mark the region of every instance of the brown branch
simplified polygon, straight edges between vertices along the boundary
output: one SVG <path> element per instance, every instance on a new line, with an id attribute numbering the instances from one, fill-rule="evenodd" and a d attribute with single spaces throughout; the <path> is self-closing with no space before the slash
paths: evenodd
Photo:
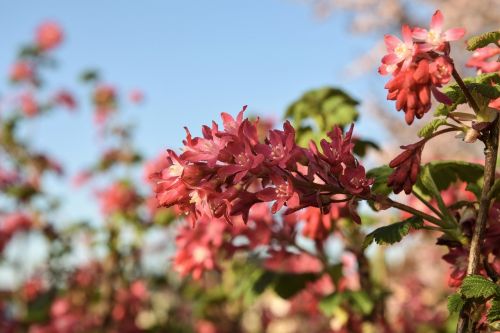
<path id="1" fill-rule="evenodd" d="M 471 242 L 468 262 L 467 275 L 478 274 L 481 255 L 481 247 L 484 240 L 484 235 L 490 206 L 492 199 L 489 195 L 490 190 L 495 180 L 495 175 L 498 150 L 499 120 L 497 116 L 492 125 L 484 140 L 485 145 L 484 152 L 485 157 L 484 178 L 484 183 L 481 194 L 479 210 Z M 468 329 L 468 324 L 470 320 L 469 316 L 468 309 L 464 307 L 460 314 L 456 332 L 459 333 L 465 333 Z"/>

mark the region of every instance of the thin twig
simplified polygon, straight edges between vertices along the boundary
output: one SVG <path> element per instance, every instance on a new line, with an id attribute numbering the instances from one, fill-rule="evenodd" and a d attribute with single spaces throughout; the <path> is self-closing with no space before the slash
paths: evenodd
<path id="1" fill-rule="evenodd" d="M 439 210 L 437 209 L 429 202 L 419 194 L 415 191 L 412 191 L 412 194 L 420 201 L 436 214 L 436 215 L 442 219 L 443 219 L 443 216 Z"/>

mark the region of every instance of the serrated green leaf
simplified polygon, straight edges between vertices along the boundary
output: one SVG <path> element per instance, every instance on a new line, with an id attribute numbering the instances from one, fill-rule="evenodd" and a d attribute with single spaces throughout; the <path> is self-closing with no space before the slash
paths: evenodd
<path id="1" fill-rule="evenodd" d="M 436 183 L 435 179 L 438 179 L 438 177 L 434 177 L 433 172 L 431 172 L 432 166 L 431 164 L 426 164 L 422 169 L 419 175 L 419 177 L 415 186 L 420 189 L 421 192 L 426 193 L 436 200 L 439 208 L 444 217 L 450 224 L 454 223 L 454 218 L 451 214 L 447 208 L 441 195 L 440 190 Z"/>
<path id="2" fill-rule="evenodd" d="M 488 32 L 468 39 L 467 44 L 467 50 L 472 51 L 486 46 L 489 44 L 493 43 L 497 44 L 500 39 L 500 31 L 491 31 L 493 32 Z"/>
<path id="3" fill-rule="evenodd" d="M 459 293 L 454 293 L 448 297 L 447 307 L 450 314 L 460 312 L 462 308 L 465 304 L 465 301 Z"/>
<path id="4" fill-rule="evenodd" d="M 393 171 L 389 166 L 386 165 L 372 169 L 367 172 L 367 178 L 374 178 L 374 183 L 371 188 L 372 193 L 376 194 L 385 195 L 389 195 L 393 190 L 387 186 L 387 182 L 388 178 Z"/>
<path id="5" fill-rule="evenodd" d="M 493 282 L 480 275 L 473 275 L 465 277 L 459 290 L 460 294 L 467 299 L 474 298 L 486 299 L 496 295 L 500 295 L 500 288 Z"/>
<path id="6" fill-rule="evenodd" d="M 446 96 L 452 100 L 452 104 L 450 105 L 443 104 L 439 104 L 436 109 L 434 115 L 437 116 L 447 116 L 449 113 L 455 111 L 458 105 L 466 103 L 465 97 L 458 84 L 454 83 L 443 88 L 442 91 Z"/>
<path id="7" fill-rule="evenodd" d="M 470 90 L 475 91 L 486 97 L 490 99 L 495 99 L 500 97 L 500 88 L 498 85 L 494 85 L 494 86 L 486 82 L 484 83 L 471 83 L 466 86 L 470 89 Z"/>
<path id="8" fill-rule="evenodd" d="M 363 248 L 365 248 L 369 245 L 374 241 L 378 244 L 393 244 L 401 241 L 403 237 L 407 235 L 412 228 L 416 230 L 420 229 L 423 225 L 423 221 L 421 217 L 414 216 L 410 218 L 403 221 L 384 226 L 377 229 L 367 235 L 363 243 Z"/>
<path id="9" fill-rule="evenodd" d="M 487 316 L 489 324 L 490 323 L 492 323 L 496 321 L 500 321 L 500 297 L 495 297 L 492 301 L 491 306 L 489 310 Z"/>
<path id="10" fill-rule="evenodd" d="M 432 135 L 439 127 L 444 125 L 447 124 L 447 120 L 444 118 L 435 118 L 430 122 L 420 129 L 418 133 L 418 136 L 422 138 L 426 138 Z"/>

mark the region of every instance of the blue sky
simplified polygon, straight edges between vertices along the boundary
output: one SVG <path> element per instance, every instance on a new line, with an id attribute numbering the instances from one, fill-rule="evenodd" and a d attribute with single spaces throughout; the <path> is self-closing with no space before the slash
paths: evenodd
<path id="1" fill-rule="evenodd" d="M 73 1 L 53 0 L 35 1 L 17 0 L 0 2 L 0 29 L 3 33 L 0 42 L 0 73 L 7 73 L 18 45 L 31 39 L 35 28 L 42 20 L 51 19 L 63 25 L 67 38 L 63 46 L 54 53 L 61 60 L 57 71 L 47 76 L 54 86 L 63 86 L 74 89 L 84 96 L 86 92 L 79 87 L 76 78 L 80 70 L 91 67 L 103 68 L 102 74 L 108 82 L 117 84 L 125 92 L 137 86 L 146 93 L 146 103 L 140 108 L 126 108 L 125 115 L 137 125 L 137 144 L 149 157 L 168 147 L 178 148 L 184 135 L 183 126 L 188 126 L 196 133 L 201 125 L 219 117 L 220 112 L 236 113 L 247 103 L 251 113 L 272 116 L 279 119 L 288 105 L 308 89 L 329 85 L 343 87 L 360 100 L 364 94 L 379 95 L 384 94 L 382 81 L 375 78 L 375 70 L 366 77 L 354 80 L 345 79 L 342 74 L 347 64 L 370 49 L 376 39 L 349 35 L 346 15 L 336 15 L 327 20 L 317 20 L 308 6 L 291 0 L 135 1 Z M 75 115 L 68 115 L 62 111 L 28 125 L 28 134 L 36 146 L 51 152 L 67 166 L 70 174 L 91 163 L 96 156 L 98 143 L 90 109 L 85 108 Z M 377 137 L 380 130 L 365 116 L 356 130 L 365 137 Z M 77 212 L 86 211 L 81 197 L 71 204 Z M 0 83 L 0 92 L 5 91 L 6 83 Z"/>

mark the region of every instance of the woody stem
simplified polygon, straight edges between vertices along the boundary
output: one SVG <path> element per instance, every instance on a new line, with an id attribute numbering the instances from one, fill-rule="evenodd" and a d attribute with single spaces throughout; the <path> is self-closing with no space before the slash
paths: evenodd
<path id="1" fill-rule="evenodd" d="M 484 235 L 490 206 L 492 199 L 489 194 L 491 188 L 495 180 L 496 165 L 498 152 L 499 132 L 499 121 L 498 116 L 493 122 L 489 130 L 484 139 L 485 146 L 484 151 L 485 158 L 484 175 L 484 184 L 482 189 L 478 214 L 471 242 L 468 262 L 467 275 L 477 274 L 479 270 L 480 259 L 481 255 L 481 247 L 484 240 Z M 470 319 L 468 311 L 464 308 L 461 312 L 457 326 L 457 333 L 463 333 L 467 332 Z"/>

